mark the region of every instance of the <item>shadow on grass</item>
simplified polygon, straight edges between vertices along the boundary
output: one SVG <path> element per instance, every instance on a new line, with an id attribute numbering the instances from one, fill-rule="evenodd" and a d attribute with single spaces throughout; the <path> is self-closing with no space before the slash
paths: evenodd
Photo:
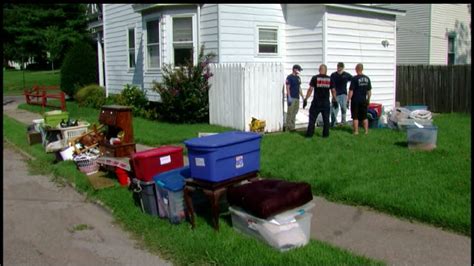
<path id="1" fill-rule="evenodd" d="M 400 147 L 406 148 L 408 147 L 408 143 L 405 141 L 401 141 L 397 142 L 394 144 Z"/>

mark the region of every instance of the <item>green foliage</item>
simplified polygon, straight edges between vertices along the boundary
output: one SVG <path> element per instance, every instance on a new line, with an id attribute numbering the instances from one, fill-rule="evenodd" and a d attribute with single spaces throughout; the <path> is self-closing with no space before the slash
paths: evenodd
<path id="1" fill-rule="evenodd" d="M 31 88 L 35 85 L 44 85 L 48 86 L 59 85 L 60 79 L 59 71 L 27 71 L 11 70 L 7 70 L 3 72 L 3 95 L 21 95 L 25 88 Z M 23 74 L 25 83 L 23 84 Z"/>
<path id="2" fill-rule="evenodd" d="M 50 59 L 57 61 L 59 66 L 65 52 L 74 42 L 87 39 L 89 36 L 87 29 L 86 5 L 73 3 L 65 4 L 47 4 L 43 3 L 27 4 L 22 3 L 18 4 L 9 3 L 3 5 L 3 22 L 4 28 L 2 37 L 4 46 L 4 59 L 20 62 L 27 61 L 31 56 L 37 62 L 46 57 L 48 51 L 52 57 Z"/>
<path id="3" fill-rule="evenodd" d="M 96 53 L 88 42 L 77 42 L 68 52 L 61 68 L 61 90 L 65 92 L 69 96 L 73 98 L 79 88 L 89 84 L 97 82 L 97 70 Z"/>
<path id="4" fill-rule="evenodd" d="M 148 106 L 148 100 L 146 96 L 146 91 L 144 91 L 140 88 L 134 85 L 126 84 L 120 94 L 119 94 L 113 98 L 116 104 L 132 107 L 132 111 L 134 115 L 138 116 L 142 116 L 145 110 Z"/>
<path id="5" fill-rule="evenodd" d="M 154 82 L 153 90 L 157 91 L 160 95 L 162 103 L 157 111 L 162 114 L 162 118 L 167 121 L 177 123 L 200 123 L 209 121 L 209 103 L 208 94 L 210 87 L 208 80 L 212 75 L 208 65 L 215 55 L 211 53 L 204 56 L 204 47 L 202 45 L 199 56 L 199 63 L 195 66 L 189 61 L 184 65 L 176 69 L 171 65 L 166 65 L 163 69 L 163 79 L 162 83 Z"/>
<path id="6" fill-rule="evenodd" d="M 79 106 L 84 106 L 94 108 L 99 108 L 104 105 L 106 101 L 105 92 L 105 88 L 102 87 L 96 84 L 92 84 L 78 90 L 76 94 L 75 98 L 78 103 Z"/>

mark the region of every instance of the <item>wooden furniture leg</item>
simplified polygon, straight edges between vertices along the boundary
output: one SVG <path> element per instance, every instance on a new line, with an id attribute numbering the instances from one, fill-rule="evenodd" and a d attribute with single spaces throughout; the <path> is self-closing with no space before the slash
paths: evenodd
<path id="1" fill-rule="evenodd" d="M 221 196 L 225 193 L 226 189 L 227 188 L 221 188 L 216 190 L 212 190 L 204 189 L 203 191 L 209 199 L 209 200 L 211 204 L 211 208 L 212 216 L 213 226 L 215 230 L 219 231 L 219 200 Z"/>
<path id="2" fill-rule="evenodd" d="M 192 199 L 191 195 L 192 193 L 195 189 L 191 187 L 187 186 L 185 186 L 183 192 L 183 194 L 186 206 L 186 215 L 190 221 L 191 223 L 192 229 L 196 228 L 195 227 L 194 212 Z"/>

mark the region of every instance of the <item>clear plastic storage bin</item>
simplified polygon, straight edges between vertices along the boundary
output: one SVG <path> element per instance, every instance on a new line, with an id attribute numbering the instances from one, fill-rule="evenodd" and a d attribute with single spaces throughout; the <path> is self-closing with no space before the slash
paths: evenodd
<path id="1" fill-rule="evenodd" d="M 246 234 L 261 240 L 280 251 L 285 251 L 306 245 L 309 241 L 310 237 L 310 233 L 312 213 L 308 212 L 315 205 L 311 202 L 303 206 L 289 211 L 287 211 L 264 220 L 254 216 L 237 207 L 229 207 L 233 228 L 240 233 Z"/>
<path id="2" fill-rule="evenodd" d="M 424 126 L 423 128 L 419 128 L 415 126 L 408 126 L 407 129 L 407 134 L 408 146 L 410 149 L 425 150 L 432 150 L 436 148 L 437 136 L 437 126 Z"/>

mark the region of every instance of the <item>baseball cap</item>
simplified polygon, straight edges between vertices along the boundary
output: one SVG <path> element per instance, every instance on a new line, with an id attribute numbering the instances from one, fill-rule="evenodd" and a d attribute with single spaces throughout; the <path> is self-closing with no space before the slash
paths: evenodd
<path id="1" fill-rule="evenodd" d="M 300 71 L 302 71 L 303 70 L 300 65 L 296 64 L 295 64 L 292 69 L 296 69 Z"/>
<path id="2" fill-rule="evenodd" d="M 344 63 L 343 62 L 339 62 L 337 65 L 337 67 L 345 68 L 344 67 Z"/>

